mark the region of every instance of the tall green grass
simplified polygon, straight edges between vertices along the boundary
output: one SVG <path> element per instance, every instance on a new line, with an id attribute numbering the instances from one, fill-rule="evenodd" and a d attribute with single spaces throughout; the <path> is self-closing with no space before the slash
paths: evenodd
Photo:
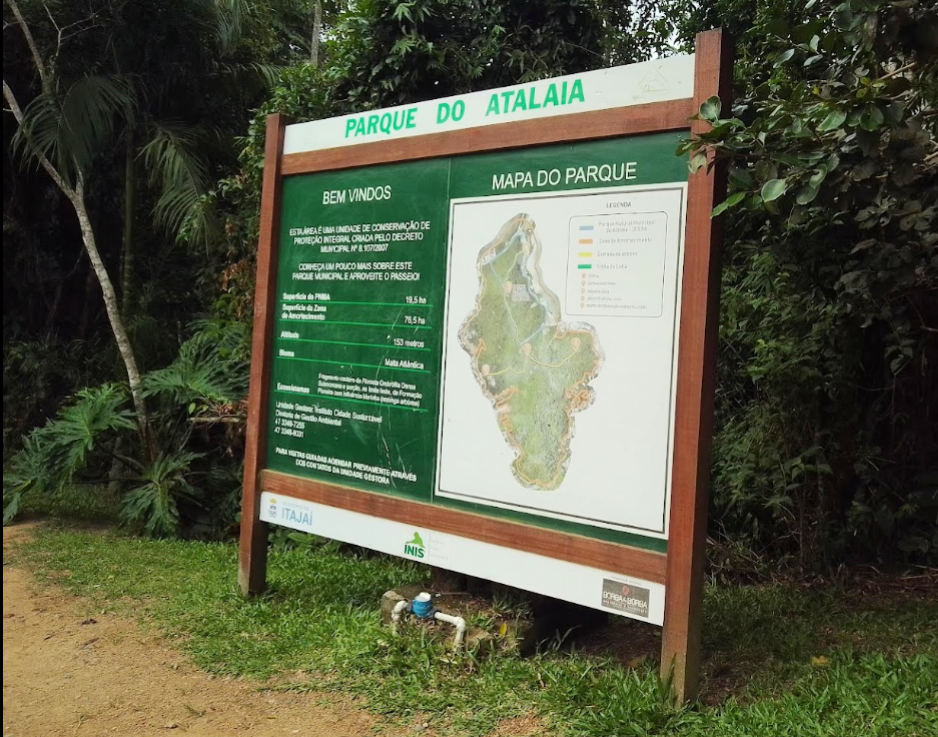
<path id="1" fill-rule="evenodd" d="M 14 552 L 14 561 L 90 600 L 95 607 L 132 614 L 161 629 L 208 672 L 264 679 L 274 676 L 300 690 L 341 691 L 363 697 L 362 704 L 396 722 L 431 713 L 437 732 L 482 736 L 505 719 L 532 713 L 541 717 L 551 735 L 798 736 L 936 737 L 938 727 L 938 597 L 877 597 L 864 601 L 845 590 L 774 585 L 755 587 L 712 586 L 707 589 L 705 608 L 705 695 L 712 706 L 670 707 L 654 661 L 630 669 L 609 657 L 590 656 L 549 644 L 530 659 L 500 652 L 485 657 L 454 653 L 426 639 L 424 631 L 413 626 L 394 638 L 379 621 L 378 604 L 384 590 L 426 577 L 426 569 L 398 559 L 354 553 L 335 545 L 271 551 L 268 594 L 252 600 L 242 600 L 236 589 L 237 550 L 233 545 L 136 539 L 116 533 L 93 533 L 46 526 L 38 530 Z"/>

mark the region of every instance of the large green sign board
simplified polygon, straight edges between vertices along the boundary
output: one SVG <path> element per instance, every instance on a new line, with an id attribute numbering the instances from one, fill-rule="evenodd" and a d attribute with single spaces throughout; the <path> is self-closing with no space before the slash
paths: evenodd
<path id="1" fill-rule="evenodd" d="M 720 160 L 689 175 L 686 159 L 676 154 L 681 140 L 709 129 L 695 113 L 716 95 L 728 106 L 729 47 L 717 30 L 700 35 L 695 53 L 307 122 L 268 116 L 245 461 L 239 580 L 245 594 L 265 588 L 269 524 L 327 537 L 663 627 L 662 670 L 681 700 L 696 690 L 706 529 L 707 482 L 718 308 L 720 221 L 710 215 L 724 192 Z"/>
<path id="2" fill-rule="evenodd" d="M 541 301 L 557 326 L 546 332 L 535 316 L 527 350 L 545 388 L 557 381 L 577 384 L 578 376 L 564 378 L 562 370 L 578 366 L 558 353 L 581 345 L 585 362 L 612 356 L 613 335 L 600 335 L 593 347 L 577 336 L 603 318 L 616 328 L 616 307 L 606 308 L 616 282 L 586 280 L 641 266 L 635 251 L 615 251 L 614 232 L 641 227 L 641 213 L 661 210 L 656 204 L 636 206 L 617 197 L 612 204 L 602 200 L 602 192 L 645 193 L 648 202 L 667 193 L 654 187 L 686 180 L 686 162 L 675 155 L 678 134 L 660 134 L 295 176 L 284 179 L 270 380 L 267 467 L 284 473 L 418 500 L 471 508 L 600 537 L 635 542 L 634 532 L 596 523 L 595 515 L 546 510 L 440 484 L 441 415 L 446 379 L 444 368 L 447 299 L 460 283 L 479 293 L 496 289 L 494 271 L 489 285 L 478 267 L 478 255 L 506 223 L 505 217 L 487 215 L 486 202 L 513 214 L 562 209 L 572 193 L 586 193 L 576 201 L 599 197 L 584 216 L 580 209 L 564 220 L 574 231 L 536 231 L 547 261 L 558 248 L 570 262 L 567 283 L 538 284 L 540 265 L 519 260 L 498 269 L 515 269 L 517 286 L 505 305 L 529 305 L 517 292 L 530 271 L 529 293 L 543 288 Z M 513 307 L 481 321 L 476 344 L 489 346 L 489 353 L 472 368 L 472 356 L 454 348 L 448 365 L 469 365 L 481 386 L 465 390 L 483 408 L 487 395 L 497 414 L 484 420 L 505 450 L 527 458 L 527 462 L 504 464 L 524 486 L 549 494 L 566 472 L 574 408 L 556 410 L 560 425 L 568 411 L 570 430 L 526 432 L 522 406 L 497 428 L 506 411 L 493 396 L 513 392 L 527 368 L 507 364 L 502 372 L 490 367 L 500 326 L 529 318 Z M 466 225 L 453 224 L 454 216 L 480 228 L 478 239 L 468 243 L 471 261 L 459 262 L 457 250 Z M 459 327 L 473 310 L 454 307 L 448 334 L 455 346 Z M 576 245 L 594 232 L 605 232 L 609 248 Z M 583 314 L 584 323 L 557 323 L 561 302 L 564 313 Z M 460 459 L 471 457 L 472 435 L 458 439 Z M 650 248 L 663 260 L 665 233 Z M 647 539 L 644 546 L 664 548 L 661 537 Z M 503 375 L 502 384 L 489 390 L 490 376 Z M 672 216 L 671 233 L 677 246 L 678 218 Z M 660 293 L 664 266 L 653 270 Z M 639 211 L 630 221 L 622 206 Z M 525 227 L 536 228 L 536 218 L 527 217 Z M 471 372 L 463 369 L 460 379 L 471 382 Z M 666 333 L 673 335 L 674 309 Z M 610 348 L 600 354 L 599 337 Z M 462 397 L 454 396 L 448 407 L 456 407 Z M 677 290 L 672 272 L 670 296 Z M 593 392 L 584 381 L 579 391 Z"/>

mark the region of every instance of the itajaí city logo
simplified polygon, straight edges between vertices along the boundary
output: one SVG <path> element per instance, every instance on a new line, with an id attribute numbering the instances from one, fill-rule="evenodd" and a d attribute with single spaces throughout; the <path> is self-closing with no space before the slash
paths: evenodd
<path id="1" fill-rule="evenodd" d="M 425 557 L 425 547 L 422 539 L 419 533 L 415 531 L 412 540 L 404 544 L 404 555 L 410 557 L 423 560 Z"/>

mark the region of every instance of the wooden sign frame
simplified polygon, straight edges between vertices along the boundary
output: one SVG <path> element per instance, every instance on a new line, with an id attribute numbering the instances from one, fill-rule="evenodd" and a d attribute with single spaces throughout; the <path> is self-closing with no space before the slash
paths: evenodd
<path id="1" fill-rule="evenodd" d="M 666 586 L 661 664 L 663 676 L 671 678 L 677 700 L 695 698 L 698 686 L 702 607 L 720 279 L 721 221 L 710 214 L 726 193 L 724 171 L 718 163 L 689 174 L 680 322 L 670 518 L 667 554 L 454 509 L 384 495 L 265 470 L 267 430 L 282 186 L 283 177 L 386 163 L 657 132 L 688 130 L 693 136 L 709 129 L 707 121 L 691 119 L 706 99 L 718 96 L 726 109 L 730 105 L 731 47 L 725 34 L 717 29 L 697 35 L 693 97 L 689 98 L 481 127 L 288 155 L 282 154 L 287 118 L 279 114 L 268 116 L 257 267 L 240 541 L 239 584 L 245 595 L 265 590 L 268 541 L 267 523 L 260 520 L 261 489 L 316 503 L 424 527 L 514 549 L 635 576 Z"/>

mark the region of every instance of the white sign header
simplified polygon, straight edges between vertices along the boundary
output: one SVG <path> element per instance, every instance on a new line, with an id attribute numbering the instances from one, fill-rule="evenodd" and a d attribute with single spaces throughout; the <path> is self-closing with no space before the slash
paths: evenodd
<path id="1" fill-rule="evenodd" d="M 471 128 L 489 125 L 688 98 L 693 96 L 694 55 L 681 55 L 667 58 L 553 78 L 512 86 L 287 126 L 285 133 L 284 155 Z"/>

